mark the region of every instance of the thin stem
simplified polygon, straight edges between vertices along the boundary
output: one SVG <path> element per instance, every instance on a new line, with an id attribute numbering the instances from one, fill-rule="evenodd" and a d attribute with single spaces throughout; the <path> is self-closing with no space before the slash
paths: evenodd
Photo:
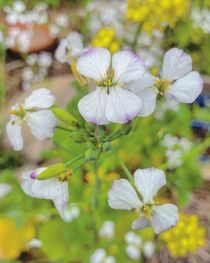
<path id="1" fill-rule="evenodd" d="M 71 132 L 75 130 L 71 129 L 73 130 L 60 126 L 56 126 L 56 128 L 67 132 Z"/>
<path id="2" fill-rule="evenodd" d="M 94 189 L 93 196 L 91 203 L 91 206 L 94 210 L 96 207 L 97 199 L 99 191 L 100 183 L 100 179 L 98 175 L 96 161 L 95 161 L 93 165 L 95 177 L 95 185 Z"/>
<path id="3" fill-rule="evenodd" d="M 138 42 L 138 38 L 141 31 L 142 25 L 142 23 L 139 23 L 135 33 L 133 43 L 132 42 L 132 47 L 133 51 L 136 51 L 137 46 Z"/>
<path id="4" fill-rule="evenodd" d="M 112 147 L 111 150 L 112 153 L 118 161 L 125 173 L 131 183 L 133 183 L 133 177 L 131 173 L 123 161 L 119 157 L 116 152 Z"/>
<path id="5" fill-rule="evenodd" d="M 68 166 L 66 167 L 70 166 L 70 165 L 78 160 L 82 159 L 85 155 L 86 154 L 82 154 L 69 161 L 65 163 L 65 166 Z"/>

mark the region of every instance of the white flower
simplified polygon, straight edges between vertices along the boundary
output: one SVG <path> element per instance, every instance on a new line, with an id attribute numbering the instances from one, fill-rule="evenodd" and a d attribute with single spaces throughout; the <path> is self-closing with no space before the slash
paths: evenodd
<path id="1" fill-rule="evenodd" d="M 63 218 L 65 222 L 70 222 L 79 217 L 80 213 L 80 211 L 79 207 L 76 206 L 76 204 L 71 204 L 71 207 L 66 209 L 65 213 Z"/>
<path id="2" fill-rule="evenodd" d="M 42 52 L 38 55 L 37 60 L 37 62 L 38 66 L 46 68 L 49 68 L 51 65 L 53 61 L 52 56 L 50 52 Z"/>
<path id="3" fill-rule="evenodd" d="M 72 32 L 64 39 L 62 39 L 55 53 L 55 58 L 61 63 L 67 63 L 71 64 L 72 57 L 73 58 L 78 57 L 83 51 L 84 50 L 83 46 L 82 37 L 78 32 Z"/>
<path id="4" fill-rule="evenodd" d="M 134 179 L 135 185 L 141 195 L 143 200 L 141 201 L 138 196 L 136 192 L 127 179 L 114 180 L 113 185 L 108 194 L 108 203 L 111 208 L 115 209 L 119 209 L 128 210 L 135 209 L 140 212 L 140 217 L 132 223 L 132 229 L 141 229 L 150 226 L 152 226 L 156 234 L 166 230 L 176 225 L 178 218 L 178 210 L 176 206 L 172 204 L 156 205 L 153 199 L 156 194 L 160 188 L 166 184 L 166 181 L 164 172 L 158 169 L 154 168 L 147 169 L 138 169 L 134 175 Z"/>
<path id="5" fill-rule="evenodd" d="M 113 239 L 115 232 L 115 223 L 113 221 L 109 220 L 106 221 L 105 220 L 99 231 L 99 235 L 102 239 L 103 238 Z"/>
<path id="6" fill-rule="evenodd" d="M 24 172 L 22 176 L 22 181 L 21 185 L 24 192 L 29 196 L 39 198 L 52 200 L 61 217 L 65 219 L 65 217 L 66 209 L 69 197 L 68 188 L 68 182 L 66 181 L 61 181 L 57 178 L 55 177 L 45 180 L 39 180 L 35 178 L 43 171 L 47 168 L 39 168 L 33 171 Z"/>
<path id="7" fill-rule="evenodd" d="M 140 258 L 141 256 L 141 252 L 140 250 L 142 246 L 142 240 L 138 235 L 133 232 L 127 232 L 125 236 L 125 240 L 127 244 L 126 249 L 126 253 L 129 258 L 133 260 L 136 260 Z"/>
<path id="8" fill-rule="evenodd" d="M 154 245 L 151 241 L 148 241 L 144 243 L 143 249 L 143 253 L 145 257 L 149 259 L 150 258 L 153 256 L 155 250 L 155 246 Z"/>
<path id="9" fill-rule="evenodd" d="M 7 132 L 10 142 L 15 150 L 21 150 L 23 147 L 23 140 L 21 130 L 21 125 L 26 122 L 30 129 L 32 133 L 37 139 L 42 140 L 46 139 L 53 136 L 54 132 L 54 128 L 56 127 L 57 122 L 55 117 L 53 113 L 49 108 L 55 103 L 55 98 L 50 91 L 44 88 L 40 88 L 32 92 L 32 94 L 27 98 L 25 100 L 24 104 L 17 104 L 10 109 L 11 116 L 10 120 L 7 124 L 6 128 Z"/>
<path id="10" fill-rule="evenodd" d="M 129 86 L 129 90 L 134 92 L 141 98 L 143 102 L 143 111 L 139 114 L 145 116 L 152 113 L 155 109 L 157 96 L 173 97 L 178 101 L 184 103 L 191 103 L 195 101 L 195 100 L 201 92 L 203 87 L 203 81 L 199 73 L 195 71 L 192 71 L 192 60 L 190 56 L 181 50 L 176 48 L 173 48 L 166 52 L 164 56 L 162 70 L 160 78 L 154 77 L 150 73 L 146 73 L 138 80 L 134 82 Z"/>
<path id="11" fill-rule="evenodd" d="M 106 251 L 104 249 L 100 248 L 98 249 L 96 249 L 92 256 L 90 258 L 90 263 L 114 263 L 116 262 L 114 257 L 112 256 L 108 256 L 106 255 Z"/>
<path id="12" fill-rule="evenodd" d="M 64 14 L 59 14 L 56 18 L 55 22 L 59 27 L 63 27 L 63 28 L 67 27 L 69 22 L 69 18 L 68 15 Z"/>
<path id="13" fill-rule="evenodd" d="M 10 24 L 15 24 L 19 22 L 20 22 L 22 15 L 22 14 L 25 10 L 26 8 L 25 4 L 21 1 L 16 1 L 14 2 L 12 7 L 6 6 L 4 9 L 4 10 L 7 14 L 6 17 L 6 21 Z"/>
<path id="14" fill-rule="evenodd" d="M 136 55 L 130 51 L 127 50 L 116 53 L 111 57 L 109 50 L 102 48 L 91 48 L 81 55 L 77 62 L 77 71 L 81 74 L 96 81 L 97 89 L 86 96 L 79 101 L 78 107 L 81 114 L 86 121 L 102 125 L 110 122 L 121 123 L 126 123 L 133 119 L 141 110 L 143 103 L 141 99 L 135 94 L 127 89 L 127 85 L 141 76 L 144 72 L 144 65 L 141 59 Z"/>
<path id="15" fill-rule="evenodd" d="M 10 192 L 11 192 L 12 189 L 10 185 L 5 183 L 0 183 L 0 198 L 2 198 Z"/>

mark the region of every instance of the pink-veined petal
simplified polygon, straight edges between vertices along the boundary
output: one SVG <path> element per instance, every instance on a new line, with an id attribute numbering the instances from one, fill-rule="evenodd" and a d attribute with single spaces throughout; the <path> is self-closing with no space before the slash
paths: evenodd
<path id="1" fill-rule="evenodd" d="M 133 119 L 140 111 L 143 105 L 143 104 L 140 98 L 135 94 L 127 90 L 117 87 L 115 88 L 110 88 L 109 93 L 106 110 L 106 117 L 110 122 L 119 123 L 126 123 Z"/>
<path id="2" fill-rule="evenodd" d="M 125 50 L 114 54 L 112 58 L 112 67 L 114 70 L 114 81 L 116 81 L 120 83 L 121 84 L 128 83 L 137 79 L 141 78 L 142 74 L 144 73 L 145 69 L 144 63 L 142 59 L 131 51 Z"/>
<path id="3" fill-rule="evenodd" d="M 107 104 L 108 96 L 106 89 L 104 88 L 97 87 L 95 91 L 93 91 L 81 99 L 78 104 L 78 108 L 81 114 L 86 121 L 96 124 L 103 125 L 109 123 L 108 119 L 106 117 L 105 113 Z"/>
<path id="4" fill-rule="evenodd" d="M 191 71 L 192 69 L 192 60 L 190 56 L 182 50 L 177 48 L 173 48 L 171 49 L 165 53 L 163 61 L 162 74 L 162 79 L 173 80 L 175 80 L 181 78 Z"/>
<path id="5" fill-rule="evenodd" d="M 6 131 L 10 142 L 15 151 L 18 151 L 22 149 L 23 147 L 23 140 L 21 128 L 21 124 L 19 122 L 18 118 L 14 117 L 12 117 L 10 121 L 7 123 L 6 127 Z"/>
<path id="6" fill-rule="evenodd" d="M 90 48 L 82 54 L 78 60 L 77 61 L 77 70 L 80 74 L 97 81 L 100 81 L 106 77 L 107 70 L 109 69 L 110 64 L 111 56 L 110 52 L 106 49 L 97 47 L 98 48 Z"/>

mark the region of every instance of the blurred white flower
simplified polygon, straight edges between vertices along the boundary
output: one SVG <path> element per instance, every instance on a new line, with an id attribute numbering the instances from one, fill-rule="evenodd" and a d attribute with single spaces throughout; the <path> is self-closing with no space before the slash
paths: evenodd
<path id="1" fill-rule="evenodd" d="M 58 14 L 55 21 L 56 25 L 60 26 L 58 27 L 63 27 L 63 28 L 67 27 L 69 22 L 69 19 L 68 15 L 64 14 Z"/>
<path id="2" fill-rule="evenodd" d="M 57 123 L 56 119 L 53 113 L 49 108 L 55 103 L 55 98 L 50 91 L 44 88 L 40 88 L 32 92 L 32 94 L 27 98 L 25 100 L 24 104 L 17 104 L 12 107 L 10 112 L 11 116 L 10 121 L 7 123 L 6 130 L 11 144 L 16 151 L 23 149 L 23 141 L 21 129 L 22 124 L 25 123 L 29 126 L 33 135 L 39 140 L 43 140 L 53 136 L 54 132 L 54 128 L 56 127 Z"/>
<path id="3" fill-rule="evenodd" d="M 148 73 L 147 72 L 140 78 L 129 86 L 129 90 L 137 94 L 141 98 L 144 103 L 144 110 L 142 115 L 147 115 L 151 113 L 155 110 L 156 104 L 156 100 L 157 96 L 173 97 L 178 101 L 184 103 L 190 103 L 194 102 L 201 92 L 203 87 L 203 81 L 199 73 L 195 71 L 192 71 L 192 60 L 190 56 L 181 50 L 176 48 L 173 48 L 166 52 L 164 56 L 162 70 L 160 78 L 155 77 Z"/>
<path id="4" fill-rule="evenodd" d="M 45 68 L 49 68 L 52 64 L 53 61 L 52 56 L 50 52 L 41 52 L 38 56 L 37 58 L 37 62 L 38 66 Z"/>
<path id="5" fill-rule="evenodd" d="M 79 207 L 75 204 L 71 204 L 71 207 L 66 209 L 66 210 L 64 214 L 63 218 L 65 222 L 70 222 L 79 217 L 80 215 L 80 211 Z"/>
<path id="6" fill-rule="evenodd" d="M 4 183 L 0 183 L 0 198 L 2 198 L 10 192 L 11 192 L 12 188 L 9 184 Z"/>
<path id="7" fill-rule="evenodd" d="M 104 249 L 100 248 L 98 250 L 97 248 L 90 258 L 90 263 L 115 263 L 116 261 L 114 257 L 112 256 L 108 256 L 106 255 L 106 251 Z"/>
<path id="8" fill-rule="evenodd" d="M 149 226 L 153 227 L 155 233 L 157 234 L 170 228 L 176 225 L 178 218 L 178 210 L 176 206 L 172 204 L 156 205 L 154 201 L 154 196 L 157 194 L 158 190 L 166 184 L 166 180 L 165 175 L 163 171 L 155 168 L 151 168 L 147 169 L 138 169 L 134 174 L 134 179 L 135 185 L 142 197 L 143 201 L 140 200 L 136 192 L 127 179 L 114 180 L 113 185 L 108 194 L 108 203 L 111 208 L 116 209 L 120 209 L 127 210 L 136 209 L 140 213 L 140 217 L 132 223 L 132 229 L 141 229 Z"/>
<path id="9" fill-rule="evenodd" d="M 210 12 L 206 7 L 205 9 L 193 8 L 192 10 L 191 17 L 193 21 L 193 24 L 194 28 L 200 28 L 204 31 L 202 32 L 209 34 L 210 32 Z"/>
<path id="10" fill-rule="evenodd" d="M 61 218 L 65 219 L 65 214 L 68 201 L 69 200 L 68 183 L 67 181 L 62 181 L 55 177 L 45 180 L 40 180 L 36 179 L 37 176 L 47 168 L 42 167 L 44 168 L 39 168 L 33 171 L 24 172 L 22 176 L 22 180 L 21 185 L 24 192 L 29 196 L 44 199 L 52 200 L 61 217 Z"/>
<path id="11" fill-rule="evenodd" d="M 101 125 L 111 122 L 118 123 L 127 123 L 139 114 L 142 110 L 143 102 L 137 95 L 127 89 L 128 84 L 137 79 L 143 74 L 145 69 L 143 61 L 136 55 L 130 51 L 127 50 L 116 53 L 111 57 L 109 50 L 102 48 L 90 48 L 80 56 L 77 62 L 77 71 L 84 76 L 93 79 L 97 84 L 96 90 L 86 96 L 79 101 L 78 108 L 81 114 L 86 121 Z"/>
<path id="12" fill-rule="evenodd" d="M 15 24 L 20 22 L 22 15 L 22 14 L 25 10 L 26 8 L 25 4 L 21 1 L 15 1 L 12 6 L 13 7 L 6 6 L 4 7 L 4 11 L 5 11 L 7 15 L 6 14 L 6 19 L 7 23 L 11 24 Z"/>
<path id="13" fill-rule="evenodd" d="M 113 239 L 114 238 L 115 230 L 115 223 L 113 221 L 109 220 L 105 221 L 104 221 L 99 231 L 99 236 L 100 238 L 104 238 Z"/>
<path id="14" fill-rule="evenodd" d="M 77 32 L 72 32 L 64 39 L 62 39 L 59 45 L 56 50 L 55 54 L 55 58 L 61 63 L 67 63 L 71 64 L 73 58 L 80 56 L 84 49 L 83 46 L 82 40 L 82 36 Z"/>
<path id="15" fill-rule="evenodd" d="M 167 148 L 166 152 L 166 156 L 169 170 L 170 169 L 174 169 L 181 166 L 183 163 L 182 157 L 184 153 L 185 153 L 189 152 L 193 145 L 191 141 L 190 141 L 186 138 L 181 137 L 173 136 L 169 134 L 165 134 L 165 135 L 161 143 L 161 145 Z"/>
<path id="16" fill-rule="evenodd" d="M 32 239 L 32 240 L 28 242 L 27 247 L 30 248 L 40 248 L 42 246 L 42 242 L 39 240 L 35 238 Z"/>
<path id="17" fill-rule="evenodd" d="M 144 256 L 148 259 L 152 257 L 155 251 L 155 247 L 153 243 L 154 242 L 148 241 L 146 243 L 145 241 L 143 248 L 143 252 Z"/>
<path id="18" fill-rule="evenodd" d="M 136 234 L 133 232 L 127 232 L 125 236 L 125 240 L 127 244 L 126 249 L 126 253 L 129 258 L 133 260 L 136 260 L 140 258 L 141 256 L 142 239 Z"/>

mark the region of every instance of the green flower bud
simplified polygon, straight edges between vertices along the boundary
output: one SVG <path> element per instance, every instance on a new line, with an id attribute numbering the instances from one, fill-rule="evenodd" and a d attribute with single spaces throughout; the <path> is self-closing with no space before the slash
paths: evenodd
<path id="1" fill-rule="evenodd" d="M 65 165 L 62 163 L 59 163 L 55 164 L 47 168 L 36 177 L 36 179 L 40 180 L 44 180 L 49 178 L 54 177 L 61 173 L 65 171 L 66 169 Z"/>

